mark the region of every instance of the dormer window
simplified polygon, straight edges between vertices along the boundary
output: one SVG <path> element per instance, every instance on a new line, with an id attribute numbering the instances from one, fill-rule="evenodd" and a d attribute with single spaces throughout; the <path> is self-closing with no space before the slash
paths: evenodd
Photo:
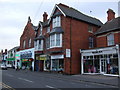
<path id="1" fill-rule="evenodd" d="M 108 35 L 107 38 L 107 42 L 108 46 L 114 45 L 114 34 L 112 33 Z"/>
<path id="2" fill-rule="evenodd" d="M 50 27 L 47 27 L 47 33 L 51 32 L 50 31 Z"/>
<path id="3" fill-rule="evenodd" d="M 90 24 L 88 27 L 88 32 L 93 33 L 93 28 Z"/>
<path id="4" fill-rule="evenodd" d="M 40 35 L 42 35 L 42 27 L 40 27 Z"/>
<path id="5" fill-rule="evenodd" d="M 57 17 L 53 18 L 53 22 L 52 25 L 53 23 L 53 28 L 58 27 L 62 26 L 61 25 L 61 20 L 60 16 L 55 16 Z"/>

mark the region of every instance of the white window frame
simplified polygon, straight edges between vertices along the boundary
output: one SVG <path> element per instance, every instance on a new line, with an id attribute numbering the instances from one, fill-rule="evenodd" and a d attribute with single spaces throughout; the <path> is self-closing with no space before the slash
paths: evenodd
<path id="1" fill-rule="evenodd" d="M 115 44 L 114 39 L 114 33 L 111 33 L 107 35 L 107 45 L 110 46 Z"/>
<path id="2" fill-rule="evenodd" d="M 89 25 L 88 28 L 88 32 L 93 33 L 93 26 Z"/>
<path id="3" fill-rule="evenodd" d="M 89 37 L 89 48 L 94 48 L 94 38 L 93 37 Z"/>
<path id="4" fill-rule="evenodd" d="M 37 41 L 34 41 L 34 47 L 36 51 L 37 49 Z"/>
<path id="5" fill-rule="evenodd" d="M 61 25 L 61 17 L 59 16 L 55 16 L 57 17 L 53 18 L 52 24 L 53 28 L 58 27 L 62 26 Z"/>
<path id="6" fill-rule="evenodd" d="M 29 44 L 28 42 L 30 48 L 31 46 L 31 37 L 29 40 Z"/>
<path id="7" fill-rule="evenodd" d="M 50 37 L 47 37 L 46 40 L 46 49 L 49 49 L 50 48 Z M 48 44 L 49 46 L 47 46 Z"/>
<path id="8" fill-rule="evenodd" d="M 24 49 L 26 45 L 26 41 L 24 39 L 23 43 L 23 47 Z"/>
<path id="9" fill-rule="evenodd" d="M 51 26 L 47 27 L 47 33 L 51 32 L 50 31 L 50 27 Z"/>
<path id="10" fill-rule="evenodd" d="M 60 34 L 60 45 L 58 46 L 56 45 L 56 41 L 57 39 L 56 38 L 57 34 L 54 34 L 50 36 L 50 48 L 58 47 L 62 47 L 62 34 Z M 52 37 L 53 35 L 54 37 L 55 38 Z M 53 39 L 55 40 L 52 40 Z M 54 42 L 53 43 L 53 41 L 54 41 Z"/>
<path id="11" fill-rule="evenodd" d="M 40 35 L 42 35 L 42 25 L 40 28 Z"/>
<path id="12" fill-rule="evenodd" d="M 37 44 L 38 50 L 42 51 L 43 49 L 43 40 L 37 40 Z"/>

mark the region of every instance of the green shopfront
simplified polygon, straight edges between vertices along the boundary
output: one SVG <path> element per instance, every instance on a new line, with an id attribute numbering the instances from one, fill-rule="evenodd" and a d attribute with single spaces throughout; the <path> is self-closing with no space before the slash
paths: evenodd
<path id="1" fill-rule="evenodd" d="M 7 63 L 7 67 L 14 67 L 15 65 L 15 58 L 7 58 L 6 65 Z"/>

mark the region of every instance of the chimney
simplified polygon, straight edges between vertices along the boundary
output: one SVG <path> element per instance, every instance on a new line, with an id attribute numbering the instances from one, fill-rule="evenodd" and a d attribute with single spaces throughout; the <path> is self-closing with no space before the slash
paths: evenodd
<path id="1" fill-rule="evenodd" d="M 108 21 L 109 21 L 115 18 L 115 12 L 111 9 L 110 8 L 107 12 L 108 15 L 107 20 Z"/>
<path id="2" fill-rule="evenodd" d="M 5 49 L 5 54 L 7 54 L 7 49 Z"/>
<path id="3" fill-rule="evenodd" d="M 47 16 L 49 15 L 45 12 L 44 11 L 43 18 L 43 22 L 47 21 Z"/>
<path id="4" fill-rule="evenodd" d="M 28 23 L 31 23 L 31 19 L 29 15 L 28 19 Z"/>

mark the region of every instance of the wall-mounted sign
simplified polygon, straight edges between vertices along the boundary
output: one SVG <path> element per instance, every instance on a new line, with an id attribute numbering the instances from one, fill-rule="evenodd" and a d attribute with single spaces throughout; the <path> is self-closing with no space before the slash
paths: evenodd
<path id="1" fill-rule="evenodd" d="M 71 50 L 70 49 L 66 49 L 66 57 L 71 57 Z"/>
<path id="2" fill-rule="evenodd" d="M 51 59 L 63 59 L 64 57 L 64 55 L 53 55 L 52 54 Z"/>

